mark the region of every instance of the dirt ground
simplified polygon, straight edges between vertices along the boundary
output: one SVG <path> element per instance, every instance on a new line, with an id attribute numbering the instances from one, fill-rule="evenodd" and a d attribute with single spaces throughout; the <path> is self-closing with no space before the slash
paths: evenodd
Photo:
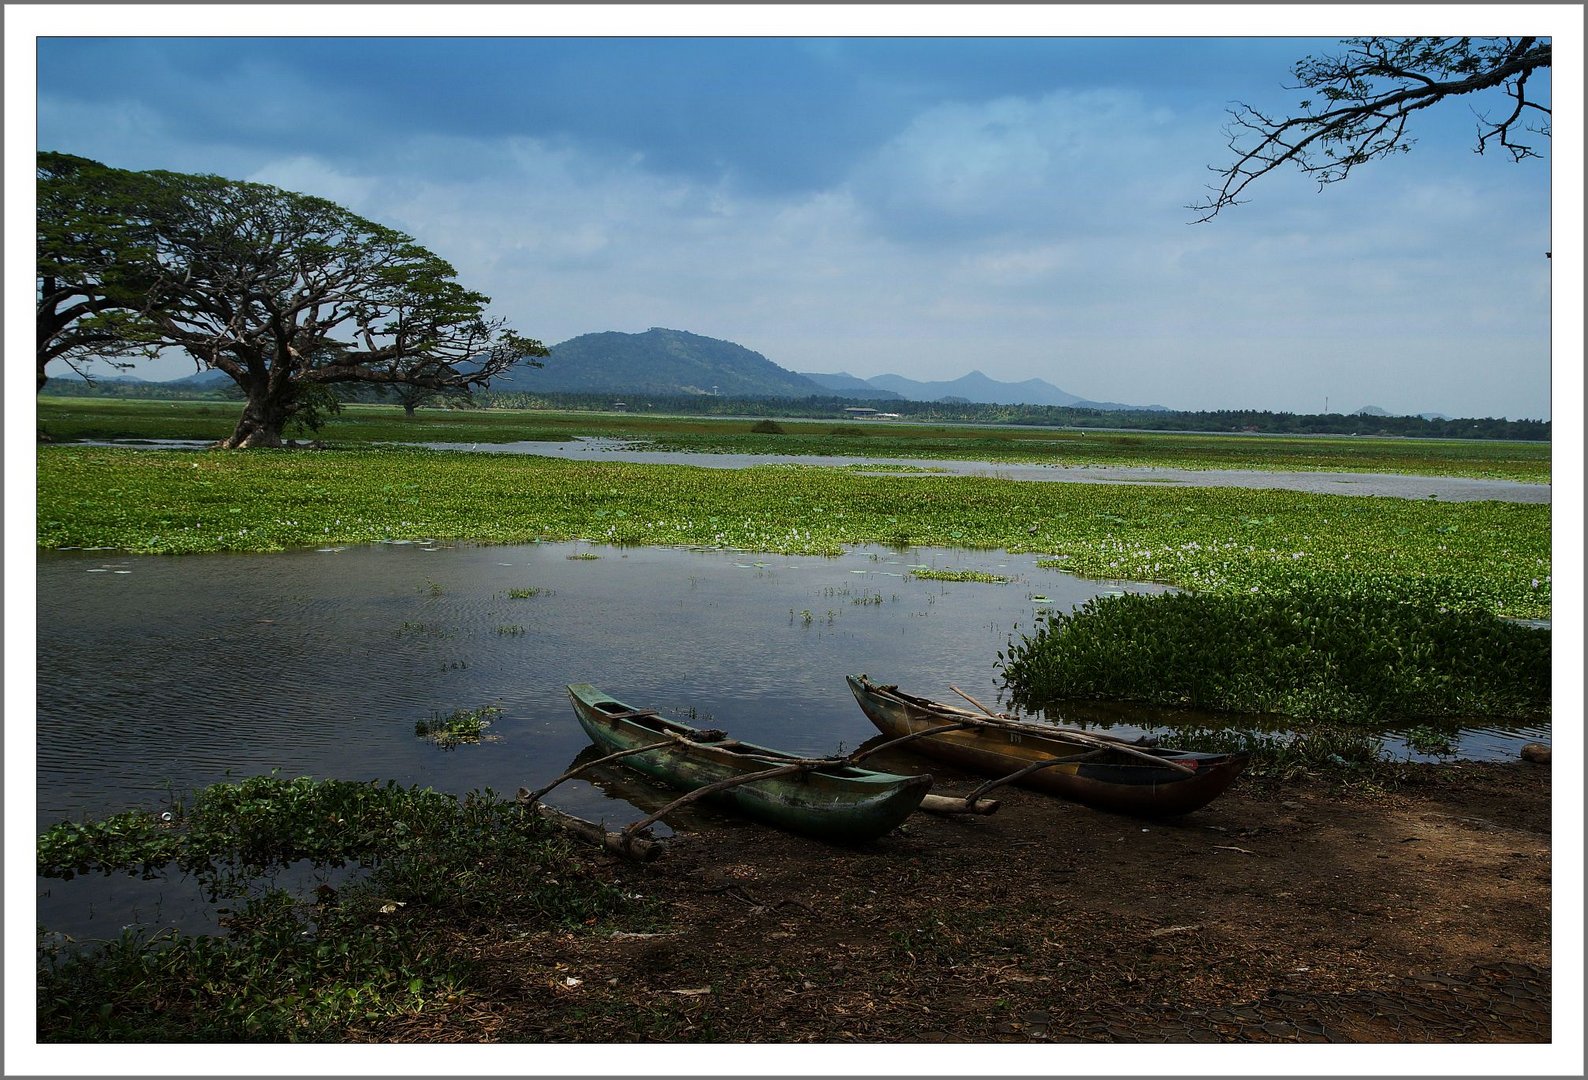
<path id="1" fill-rule="evenodd" d="M 1404 782 L 1384 791 L 1323 780 L 1277 783 L 1245 778 L 1207 808 L 1168 822 L 1138 821 L 1014 788 L 1002 791 L 1002 810 L 988 818 L 915 815 L 900 830 L 863 847 L 843 848 L 713 814 L 653 863 L 626 863 L 591 848 L 591 860 L 624 889 L 664 901 L 668 924 L 655 934 L 535 934 L 480 943 L 487 978 L 457 1004 L 372 1038 L 434 1042 L 719 1042 L 742 1043 L 1258 1042 L 1537 1043 L 1551 1040 L 1551 775 L 1549 765 L 1518 763 L 1407 766 Z M 964 794 L 974 781 L 938 768 L 938 791 Z"/>

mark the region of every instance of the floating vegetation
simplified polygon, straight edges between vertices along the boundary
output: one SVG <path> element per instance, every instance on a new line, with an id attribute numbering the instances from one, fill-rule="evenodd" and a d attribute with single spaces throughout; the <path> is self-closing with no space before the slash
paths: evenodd
<path id="1" fill-rule="evenodd" d="M 524 626 L 516 624 L 508 624 L 497 627 L 497 633 L 501 636 L 522 636 L 526 631 Z"/>
<path id="2" fill-rule="evenodd" d="M 1050 614 L 1045 624 L 999 655 L 1013 705 L 1034 711 L 1067 700 L 1119 700 L 1252 714 L 1272 714 L 1358 725 L 1433 718 L 1530 718 L 1550 715 L 1551 635 L 1480 612 L 1460 611 L 1390 598 L 1296 594 L 1227 596 L 1160 594 L 1097 597 L 1069 614 Z"/>
<path id="3" fill-rule="evenodd" d="M 653 925 L 651 906 L 595 878 L 573 856 L 564 834 L 488 791 L 459 798 L 425 788 L 267 776 L 214 785 L 161 813 L 135 810 L 94 821 L 59 823 L 39 836 L 36 872 L 57 879 L 89 872 L 195 877 L 213 898 L 227 897 L 227 936 L 125 933 L 97 948 L 47 943 L 39 948 L 37 1029 L 40 1042 L 154 1042 L 337 1041 L 377 1020 L 447 1007 L 466 994 L 475 967 L 473 939 L 457 930 L 510 922 L 520 932 L 559 926 L 575 932 Z M 359 863 L 365 874 L 303 898 L 271 886 L 268 871 L 304 860 L 323 868 Z"/>
<path id="4" fill-rule="evenodd" d="M 541 595 L 545 590 L 539 587 L 522 587 L 520 588 L 510 588 L 507 592 L 508 597 L 514 599 L 526 599 Z"/>
<path id="5" fill-rule="evenodd" d="M 492 705 L 477 709 L 459 709 L 448 715 L 435 714 L 427 720 L 418 721 L 415 726 L 415 735 L 429 739 L 445 750 L 466 743 L 477 743 L 486 740 L 484 732 L 501 713 L 501 707 Z"/>
<path id="6" fill-rule="evenodd" d="M 1268 436 L 1258 439 L 1214 433 L 1141 432 L 1126 436 L 1031 425 L 1012 426 L 996 432 L 975 424 L 905 422 L 792 425 L 776 442 L 779 453 L 1103 465 L 1149 465 L 1159 467 L 1358 471 L 1502 478 L 1548 483 L 1551 469 L 1551 445 L 1545 441 L 1309 436 Z M 656 449 L 701 452 L 765 452 L 766 442 L 738 419 L 606 414 L 548 409 L 423 410 L 416 418 L 406 418 L 401 407 L 350 403 L 325 432 L 335 448 L 418 442 L 562 441 L 591 435 Z M 46 392 L 35 403 L 39 422 L 57 440 L 117 438 L 182 439 L 212 443 L 227 436 L 235 423 L 237 406 L 202 402 L 59 398 Z"/>
<path id="7" fill-rule="evenodd" d="M 958 570 L 920 567 L 911 569 L 910 575 L 919 579 L 955 582 L 972 582 L 994 584 L 1008 584 L 1011 578 L 986 572 L 962 569 Z"/>
<path id="8" fill-rule="evenodd" d="M 1049 565 L 1092 578 L 1159 582 L 1203 593 L 1342 591 L 1522 617 L 1548 618 L 1552 612 L 1550 505 L 1396 499 L 1247 489 L 1028 483 L 973 477 L 862 476 L 831 469 L 767 472 L 507 456 L 489 458 L 414 449 L 370 449 L 275 455 L 43 446 L 37 450 L 37 538 L 40 548 L 104 546 L 143 553 L 268 550 L 372 542 L 392 535 L 509 543 L 590 538 L 603 542 L 832 556 L 866 543 L 1064 553 Z M 308 485 L 323 488 L 327 496 L 305 501 L 300 494 Z"/>
<path id="9" fill-rule="evenodd" d="M 1426 724 L 1412 726 L 1401 733 L 1408 747 L 1418 753 L 1430 756 L 1449 756 L 1456 752 L 1460 734 L 1459 730 L 1453 730 Z"/>

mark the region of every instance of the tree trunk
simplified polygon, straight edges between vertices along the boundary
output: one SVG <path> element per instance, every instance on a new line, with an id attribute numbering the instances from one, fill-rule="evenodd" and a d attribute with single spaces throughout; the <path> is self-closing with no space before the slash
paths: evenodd
<path id="1" fill-rule="evenodd" d="M 254 448 L 279 448 L 283 445 L 282 434 L 285 424 L 292 414 L 286 402 L 290 384 L 282 382 L 282 390 L 272 393 L 271 380 L 261 380 L 247 387 L 248 398 L 242 415 L 232 435 L 216 445 L 223 449 Z"/>

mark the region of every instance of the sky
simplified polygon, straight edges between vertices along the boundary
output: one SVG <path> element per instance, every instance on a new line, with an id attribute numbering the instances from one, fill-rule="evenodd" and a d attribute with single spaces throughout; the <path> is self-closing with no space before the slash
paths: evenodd
<path id="1" fill-rule="evenodd" d="M 445 259 L 517 329 L 550 345 L 584 333 L 668 327 L 736 342 L 791 370 L 951 380 L 974 369 L 1008 382 L 1038 377 L 1083 398 L 1189 409 L 1250 409 L 1551 418 L 1551 144 L 1541 162 L 1475 154 L 1476 111 L 1500 112 L 1505 100 L 1450 102 L 1418 119 L 1412 153 L 1370 165 L 1326 191 L 1295 170 L 1272 173 L 1249 189 L 1250 201 L 1200 225 L 1191 209 L 1230 158 L 1223 129 L 1236 100 L 1281 113 L 1296 105 L 1290 67 L 1305 55 L 1335 52 L 1355 23 L 1301 36 L 1204 19 L 1177 36 L 1131 37 L 1157 22 L 1114 13 L 1086 23 L 1051 7 L 935 25 L 936 11 L 894 7 L 890 33 L 923 33 L 902 12 L 918 11 L 933 36 L 893 37 L 812 29 L 768 35 L 752 19 L 728 20 L 730 36 L 699 36 L 699 21 L 640 19 L 628 38 L 585 8 L 552 34 L 518 8 L 498 19 L 409 21 L 416 9 L 376 7 L 293 31 L 326 37 L 268 37 L 215 9 L 181 9 L 181 21 L 162 28 L 157 8 L 119 32 L 65 18 L 36 39 L 36 144 L 125 168 L 214 173 L 322 196 L 409 234 Z M 191 361 L 143 368 L 146 378 L 191 374 Z"/>

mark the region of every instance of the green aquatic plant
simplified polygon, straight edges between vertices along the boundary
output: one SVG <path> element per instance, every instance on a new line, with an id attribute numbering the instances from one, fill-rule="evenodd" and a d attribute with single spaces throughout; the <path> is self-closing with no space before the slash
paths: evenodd
<path id="1" fill-rule="evenodd" d="M 460 708 L 447 715 L 433 714 L 429 719 L 417 721 L 414 734 L 422 738 L 428 738 L 444 749 L 450 749 L 460 744 L 480 742 L 485 737 L 484 732 L 502 712 L 501 707 L 493 705 L 477 709 Z"/>
<path id="2" fill-rule="evenodd" d="M 148 553 L 315 548 L 402 538 L 507 543 L 598 537 L 601 542 L 834 555 L 862 544 L 906 544 L 1040 553 L 1065 572 L 1109 580 L 1156 581 L 1206 593 L 1340 591 L 1527 617 L 1549 617 L 1552 591 L 1549 505 L 1390 499 L 1227 488 L 1171 488 L 1006 481 L 977 477 L 859 476 L 836 470 L 731 470 L 409 450 L 365 450 L 276 455 L 164 452 L 46 446 L 37 453 L 37 536 L 40 547 L 110 547 Z M 305 501 L 308 488 L 326 493 Z"/>
<path id="3" fill-rule="evenodd" d="M 1354 724 L 1382 724 L 1404 719 L 1543 716 L 1550 712 L 1551 635 L 1480 612 L 1454 610 L 1397 598 L 1303 594 L 1194 595 L 1172 594 L 1098 596 L 1071 613 L 1052 613 L 1034 633 L 1012 642 L 999 659 L 1014 705 L 1037 710 L 1065 700 L 1123 700 L 1242 713 L 1261 713 Z"/>
<path id="4" fill-rule="evenodd" d="M 779 454 L 839 455 L 1079 465 L 1149 465 L 1157 467 L 1351 471 L 1477 477 L 1549 483 L 1552 451 L 1549 442 L 1455 439 L 1294 436 L 1251 437 L 1212 433 L 1147 432 L 1118 437 L 1033 425 L 1011 426 L 992 438 L 984 426 L 952 423 L 804 424 L 789 420 L 776 444 Z M 736 419 L 595 413 L 550 409 L 423 410 L 409 418 L 401 407 L 344 403 L 331 438 L 336 448 L 427 442 L 465 444 L 568 440 L 578 436 L 619 438 L 661 449 L 702 452 L 765 452 L 768 442 Z M 158 401 L 55 397 L 46 392 L 37 399 L 38 423 L 56 440 L 127 438 L 216 441 L 230 434 L 236 422 L 235 408 L 202 401 Z"/>
<path id="5" fill-rule="evenodd" d="M 925 567 L 916 567 L 909 570 L 909 575 L 918 579 L 954 582 L 971 582 L 993 584 L 1008 584 L 1011 578 L 987 572 L 961 569 L 941 569 Z"/>
<path id="6" fill-rule="evenodd" d="M 604 882 L 578 857 L 564 833 L 488 791 L 459 798 L 424 788 L 269 776 L 210 786 L 162 813 L 131 811 L 96 821 L 61 823 L 39 837 L 38 873 L 53 878 L 91 871 L 197 875 L 214 897 L 226 897 L 225 935 L 145 934 L 132 929 L 96 948 L 72 945 L 48 933 L 39 942 L 37 1031 L 40 1042 L 334 1042 L 388 1019 L 455 1007 L 471 993 L 479 940 L 494 937 L 508 921 L 519 933 L 560 926 L 572 932 L 654 925 L 655 907 Z M 357 864 L 362 874 L 300 897 L 272 886 L 265 871 L 301 860 L 327 867 Z"/>
<path id="7" fill-rule="evenodd" d="M 1408 728 L 1402 733 L 1408 747 L 1417 753 L 1433 756 L 1446 756 L 1455 754 L 1459 740 L 1459 732 L 1428 724 L 1420 724 Z"/>

